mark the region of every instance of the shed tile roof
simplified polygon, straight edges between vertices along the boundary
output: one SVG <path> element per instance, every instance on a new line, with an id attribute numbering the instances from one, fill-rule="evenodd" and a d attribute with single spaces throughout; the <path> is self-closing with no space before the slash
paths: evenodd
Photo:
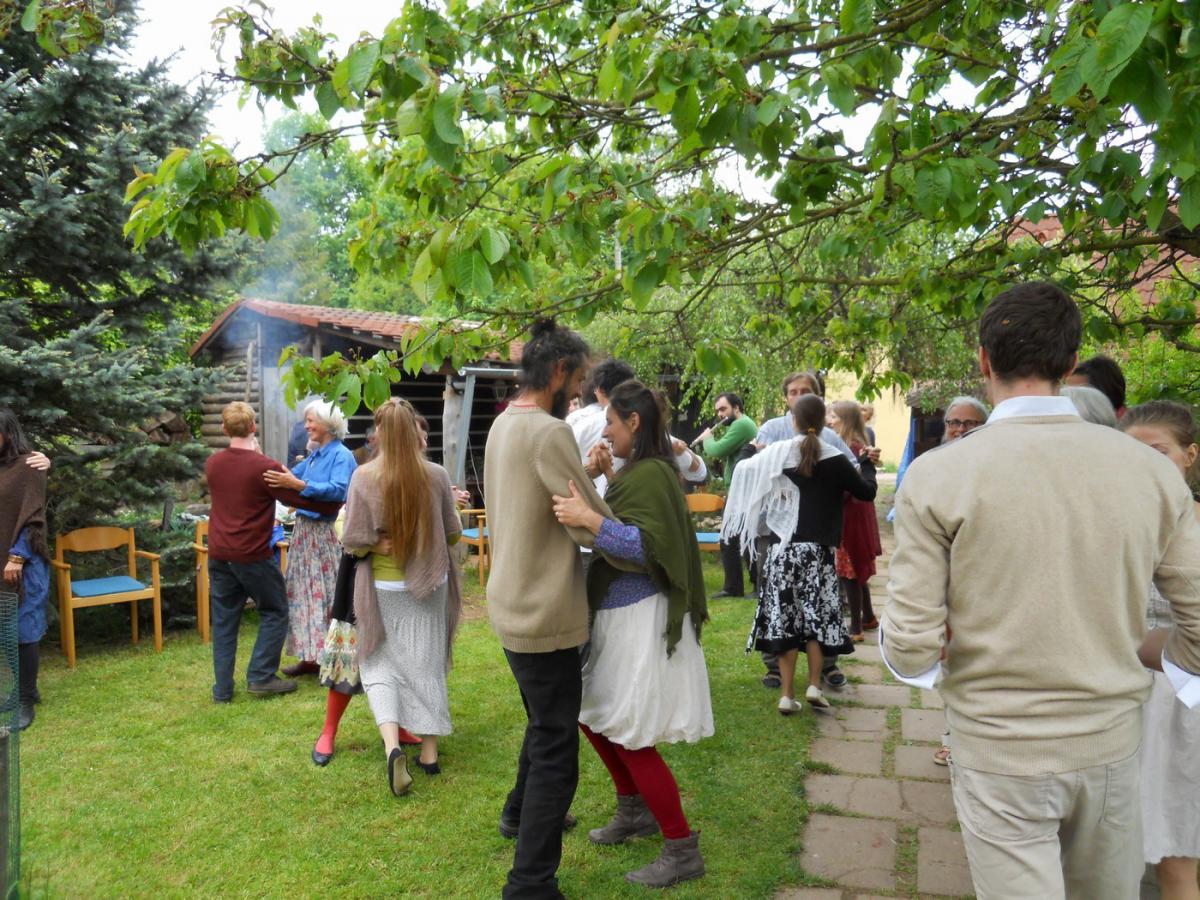
<path id="1" fill-rule="evenodd" d="M 315 306 L 252 298 L 241 298 L 224 310 L 214 323 L 192 346 L 190 353 L 193 357 L 204 348 L 230 318 L 243 309 L 310 328 L 327 327 L 398 341 L 424 324 L 431 324 L 432 320 L 416 316 L 375 311 Z M 514 361 L 519 360 L 523 346 L 522 342 L 514 341 L 509 343 L 509 357 Z M 460 322 L 460 326 L 466 329 L 480 326 L 474 322 Z M 499 353 L 487 353 L 487 359 L 500 359 Z"/>

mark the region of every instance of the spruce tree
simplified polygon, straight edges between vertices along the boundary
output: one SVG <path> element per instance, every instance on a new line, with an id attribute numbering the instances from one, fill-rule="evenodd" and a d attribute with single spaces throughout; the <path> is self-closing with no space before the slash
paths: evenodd
<path id="1" fill-rule="evenodd" d="M 185 341 L 211 320 L 219 296 L 239 262 L 231 244 L 208 245 L 187 260 L 173 242 L 155 241 L 137 253 L 123 236 L 125 187 L 138 168 L 147 168 L 176 146 L 191 146 L 203 134 L 210 95 L 170 83 L 162 62 L 132 68 L 123 54 L 136 24 L 136 4 L 117 1 L 102 44 L 59 60 L 52 58 L 25 32 L 15 27 L 0 42 L 0 404 L 14 408 L 37 446 L 52 455 L 51 501 L 57 529 L 95 523 L 120 509 L 161 499 L 170 481 L 194 476 L 203 453 L 197 442 L 159 446 L 142 429 L 154 418 L 195 408 L 213 376 L 190 365 Z"/>

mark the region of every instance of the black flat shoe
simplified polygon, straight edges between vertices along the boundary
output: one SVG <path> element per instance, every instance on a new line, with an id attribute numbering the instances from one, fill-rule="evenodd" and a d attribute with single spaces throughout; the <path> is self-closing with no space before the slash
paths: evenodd
<path id="1" fill-rule="evenodd" d="M 400 796 L 408 792 L 412 783 L 412 777 L 408 771 L 405 751 L 398 747 L 390 753 L 387 763 L 387 773 L 389 786 L 394 796 Z"/>
<path id="2" fill-rule="evenodd" d="M 332 752 L 327 754 L 319 752 L 315 745 L 311 753 L 311 758 L 315 765 L 322 767 L 326 766 L 331 761 L 333 754 Z"/>
<path id="3" fill-rule="evenodd" d="M 417 766 L 429 776 L 434 776 L 441 773 L 440 767 L 437 761 L 428 764 L 423 762 L 418 758 L 414 761 Z"/>
<path id="4" fill-rule="evenodd" d="M 18 728 L 21 732 L 25 730 L 31 725 L 34 720 L 35 716 L 34 706 L 32 702 L 20 701 Z"/>

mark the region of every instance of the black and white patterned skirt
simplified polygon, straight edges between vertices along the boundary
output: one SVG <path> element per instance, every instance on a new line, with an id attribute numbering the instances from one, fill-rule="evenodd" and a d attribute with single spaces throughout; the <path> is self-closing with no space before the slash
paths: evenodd
<path id="1" fill-rule="evenodd" d="M 754 649 L 776 653 L 794 649 L 803 651 L 808 640 L 817 640 L 826 655 L 840 655 L 854 652 L 842 614 L 834 548 L 807 542 L 773 544 L 765 557 L 759 602 L 747 645 L 747 652 Z"/>

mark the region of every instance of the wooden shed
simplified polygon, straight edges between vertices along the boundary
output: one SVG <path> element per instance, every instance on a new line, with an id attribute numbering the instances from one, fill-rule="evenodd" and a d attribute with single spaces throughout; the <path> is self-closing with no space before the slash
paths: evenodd
<path id="1" fill-rule="evenodd" d="M 349 356 L 371 356 L 380 349 L 401 350 L 401 340 L 425 322 L 417 317 L 380 312 L 292 304 L 244 297 L 228 307 L 190 349 L 194 361 L 225 368 L 230 374 L 217 392 L 203 400 L 202 440 L 213 450 L 229 444 L 221 429 L 220 412 L 226 403 L 239 399 L 251 404 L 258 414 L 260 440 L 265 454 L 285 462 L 288 438 L 294 424 L 303 418 L 302 408 L 290 409 L 284 398 L 278 361 L 283 348 L 293 345 L 317 359 L 334 352 Z M 435 369 L 428 366 L 414 376 L 406 375 L 392 386 L 393 395 L 408 399 L 430 424 L 429 457 L 445 466 L 458 484 L 474 489 L 482 483 L 483 450 L 489 428 L 515 387 L 521 343 L 509 346 L 510 362 L 495 354 L 457 370 L 447 364 Z M 355 450 L 365 442 L 365 432 L 373 416 L 364 407 L 349 419 L 348 447 Z"/>

